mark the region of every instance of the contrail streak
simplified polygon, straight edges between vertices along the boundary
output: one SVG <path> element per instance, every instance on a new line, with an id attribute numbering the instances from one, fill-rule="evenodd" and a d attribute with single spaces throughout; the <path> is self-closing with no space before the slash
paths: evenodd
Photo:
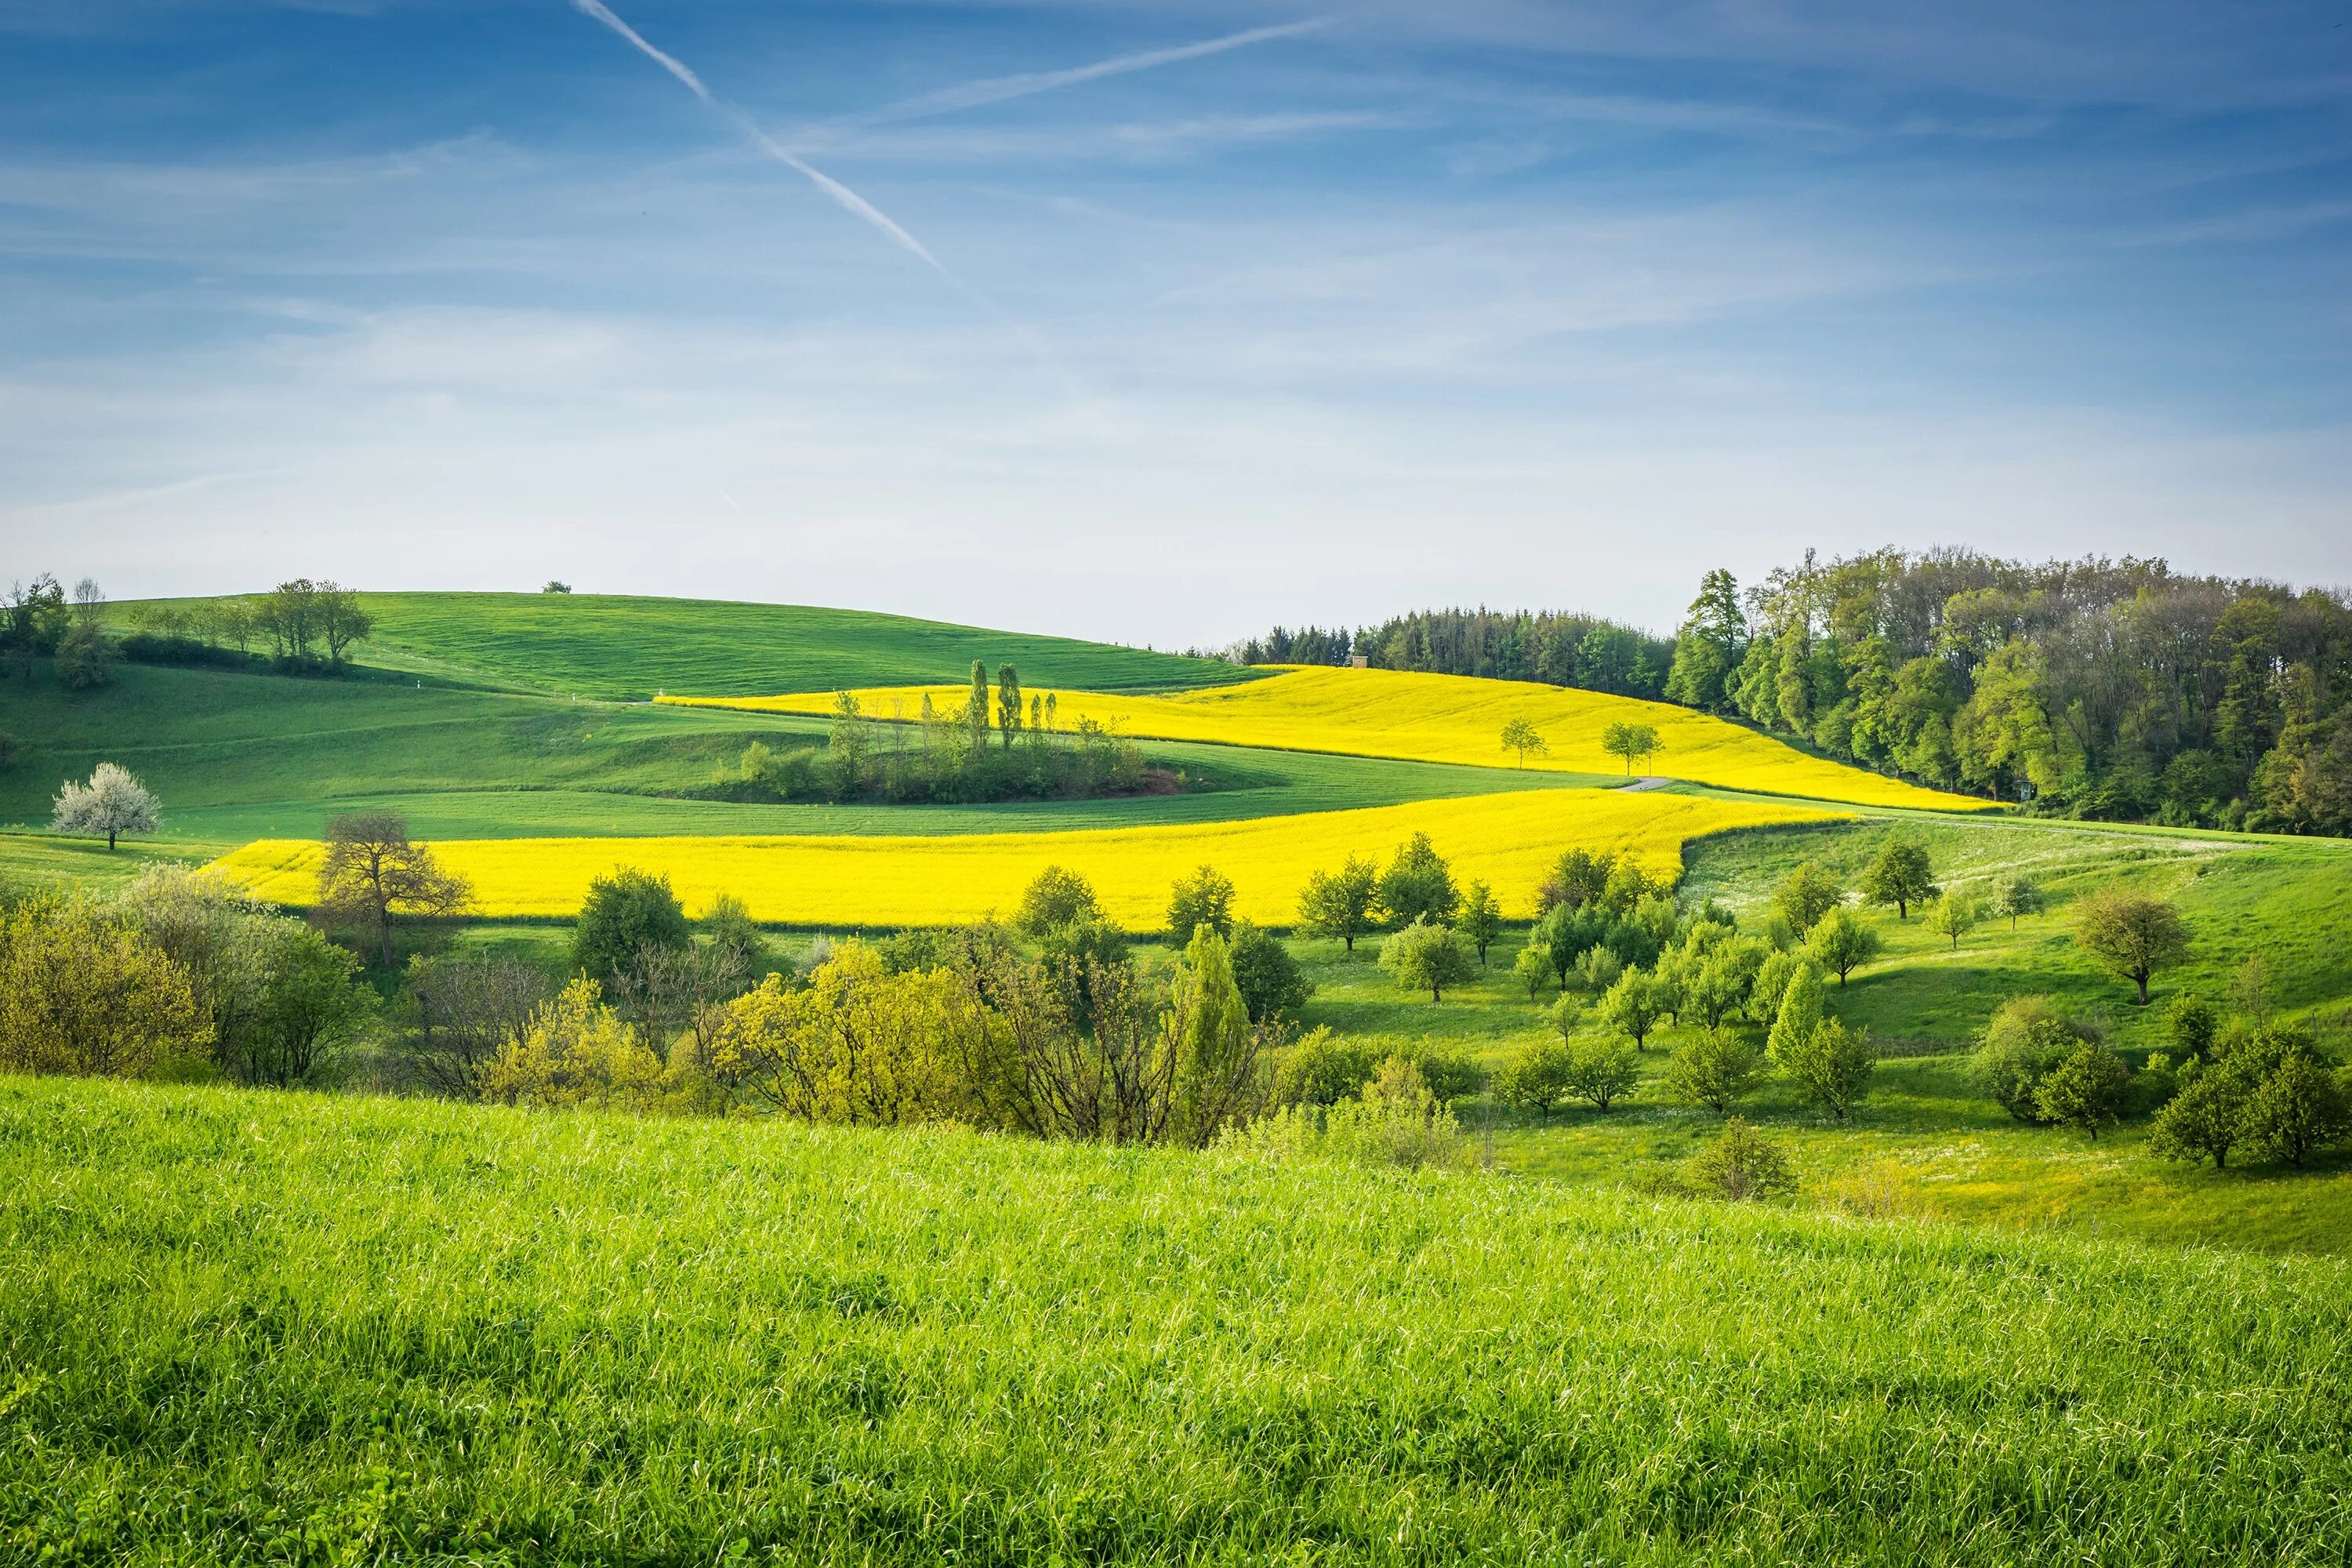
<path id="1" fill-rule="evenodd" d="M 856 123 L 872 123 L 917 119 L 1002 102 L 1081 83 L 1208 57 L 1260 43 L 1316 32 L 1330 25 L 1327 17 L 1258 27 L 1189 45 L 1129 54 L 1063 70 L 1024 73 L 981 79 L 910 98 L 862 115 L 849 117 Z M 583 6 L 593 0 L 578 0 Z"/>
<path id="2" fill-rule="evenodd" d="M 706 105 L 719 112 L 760 150 L 806 178 L 826 195 L 921 260 L 961 290 L 965 287 L 911 234 L 853 190 L 796 156 L 759 128 L 742 110 L 716 97 L 690 68 L 646 40 L 601 0 L 572 0 L 576 9 L 603 24 L 667 70 Z"/>

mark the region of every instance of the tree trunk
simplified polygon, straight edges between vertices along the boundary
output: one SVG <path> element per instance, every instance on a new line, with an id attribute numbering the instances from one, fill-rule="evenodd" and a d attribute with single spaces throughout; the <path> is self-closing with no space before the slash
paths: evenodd
<path id="1" fill-rule="evenodd" d="M 2135 973 L 2134 977 L 2137 985 L 2138 1004 L 2143 1006 L 2148 1005 L 2148 973 L 2145 969 Z"/>
<path id="2" fill-rule="evenodd" d="M 114 828 L 110 827 L 108 834 L 108 846 L 110 853 L 116 848 L 117 833 Z"/>

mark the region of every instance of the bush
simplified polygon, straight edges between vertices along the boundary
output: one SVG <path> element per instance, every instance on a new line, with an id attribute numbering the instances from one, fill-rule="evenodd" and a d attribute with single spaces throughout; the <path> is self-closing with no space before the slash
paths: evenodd
<path id="1" fill-rule="evenodd" d="M 583 977 L 573 980 L 557 998 L 536 1010 L 524 1029 L 506 1041 L 483 1076 L 483 1098 L 509 1104 L 551 1108 L 589 1107 L 656 1110 L 680 1085 L 636 1031 L 603 1003 L 598 982 Z"/>
<path id="2" fill-rule="evenodd" d="M 1314 987 L 1281 939 L 1244 921 L 1234 926 L 1229 945 L 1234 975 L 1253 1023 L 1295 1016 L 1311 994 Z"/>
<path id="3" fill-rule="evenodd" d="M 646 946 L 683 949 L 691 942 L 690 926 L 667 877 L 624 867 L 592 881 L 573 933 L 572 970 L 601 984 L 611 981 Z"/>
<path id="4" fill-rule="evenodd" d="M 1548 1121 L 1549 1110 L 1568 1095 L 1570 1047 L 1562 1039 L 1541 1037 L 1527 1043 L 1498 1074 L 1496 1082 L 1496 1098 L 1503 1103 L 1519 1109 L 1532 1109 Z"/>
<path id="5" fill-rule="evenodd" d="M 1728 1120 L 1720 1135 L 1705 1150 L 1692 1159 L 1685 1167 L 1689 1184 L 1699 1191 L 1735 1202 L 1764 1199 L 1792 1193 L 1797 1184 L 1791 1166 L 1780 1148 L 1739 1117 Z"/>
<path id="6" fill-rule="evenodd" d="M 207 1058 L 215 1033 L 187 972 L 133 926 L 85 902 L 59 903 L 36 899 L 18 902 L 0 921 L 0 1069 L 30 1073 L 137 1077 L 172 1058 Z"/>
<path id="7" fill-rule="evenodd" d="M 1292 1044 L 1278 1055 L 1276 1067 L 1275 1103 L 1281 1106 L 1326 1106 L 1357 1095 L 1371 1076 L 1375 1064 L 1369 1047 L 1339 1037 L 1328 1028 L 1317 1028 Z"/>
<path id="8" fill-rule="evenodd" d="M 2031 1123 L 2045 1121 L 2036 1096 L 2042 1078 L 2095 1033 L 2084 1022 L 2063 1016 L 2047 995 L 2014 996 L 1996 1008 L 1971 1061 L 1975 1077 L 1990 1096 L 2016 1120 Z"/>
<path id="9" fill-rule="evenodd" d="M 1229 1127 L 1219 1134 L 1215 1146 L 1228 1153 L 1276 1163 L 1332 1159 L 1364 1165 L 1405 1168 L 1466 1168 L 1474 1163 L 1453 1113 L 1434 1096 L 1411 1062 L 1392 1057 L 1383 1061 L 1356 1098 L 1342 1100 L 1321 1110 L 1307 1103 L 1295 1104 L 1243 1125 Z"/>

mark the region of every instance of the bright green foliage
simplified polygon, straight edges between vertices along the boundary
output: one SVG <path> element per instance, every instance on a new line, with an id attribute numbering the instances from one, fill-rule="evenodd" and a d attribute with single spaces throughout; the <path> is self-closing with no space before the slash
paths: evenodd
<path id="1" fill-rule="evenodd" d="M 2084 1026 L 2062 1014 L 2047 995 L 2014 996 L 1996 1009 L 1972 1060 L 1973 1071 L 1979 1084 L 1994 1101 L 2019 1121 L 2048 1121 L 2039 1103 L 2039 1089 L 2043 1078 L 2090 1039 Z"/>
<path id="2" fill-rule="evenodd" d="M 1603 731 L 1601 748 L 1606 754 L 1623 758 L 1628 777 L 1638 763 L 1643 763 L 1660 750 L 1660 737 L 1656 727 L 1644 723 L 1612 721 Z"/>
<path id="3" fill-rule="evenodd" d="M 1613 949 L 1596 943 L 1578 955 L 1572 969 L 1581 988 L 1596 995 L 1604 994 L 1614 985 L 1627 966 Z"/>
<path id="4" fill-rule="evenodd" d="M 1679 632 L 1664 690 L 1666 700 L 1708 711 L 1722 711 L 1730 705 L 1725 686 L 1739 663 L 1747 633 L 1746 620 L 1739 606 L 1737 581 L 1729 572 L 1719 568 L 1708 572 Z"/>
<path id="5" fill-rule="evenodd" d="M 1543 737 L 1529 721 L 1523 718 L 1516 718 L 1504 724 L 1500 737 L 1502 750 L 1517 752 L 1519 766 L 1523 769 L 1529 757 L 1549 755 L 1549 746 Z"/>
<path id="6" fill-rule="evenodd" d="M 1003 749 L 1010 752 L 1019 737 L 1024 720 L 1021 686 L 1016 668 L 1012 663 L 999 666 L 996 701 L 996 720 Z"/>
<path id="7" fill-rule="evenodd" d="M 1722 1114 L 1749 1091 L 1764 1065 L 1764 1053 L 1741 1031 L 1706 1032 L 1683 1042 L 1669 1058 L 1666 1078 L 1670 1092 L 1683 1103 L 1707 1108 Z"/>
<path id="8" fill-rule="evenodd" d="M 1777 950 L 1767 955 L 1759 969 L 1750 994 L 1748 1005 L 1751 1016 L 1762 1022 L 1777 1018 L 1789 987 L 1800 971 L 1811 970 L 1819 979 L 1822 966 L 1802 947 Z"/>
<path id="9" fill-rule="evenodd" d="M 1429 990 L 1433 1001 L 1441 1001 L 1444 987 L 1468 983 L 1476 973 L 1469 953 L 1451 927 L 1437 924 L 1423 916 L 1381 942 L 1379 963 L 1393 976 L 1402 990 Z"/>
<path id="10" fill-rule="evenodd" d="M 572 948 L 572 972 L 603 984 L 623 970 L 643 948 L 683 949 L 691 942 L 691 928 L 666 875 L 658 876 L 623 867 L 609 875 L 593 879 L 575 926 Z"/>
<path id="11" fill-rule="evenodd" d="M 1178 1142 L 1198 1145 L 1213 1139 L 1230 1107 L 1227 1090 L 1250 1061 L 1255 1044 L 1248 1005 L 1236 982 L 1229 945 L 1213 928 L 1196 926 L 1173 981 L 1171 1015 L 1176 1089 L 1171 1110 L 1171 1135 Z"/>
<path id="12" fill-rule="evenodd" d="M 1513 968 L 1514 975 L 1524 984 L 1530 1001 L 1537 999 L 1545 983 L 1554 980 L 1554 970 L 1549 952 L 1545 948 L 1531 941 L 1516 954 Z"/>
<path id="13" fill-rule="evenodd" d="M 1825 1015 L 1826 999 L 1820 970 L 1807 963 L 1791 977 L 1768 1037 L 1768 1054 L 1774 1067 L 1795 1083 L 1807 1100 L 1843 1121 L 1865 1093 L 1877 1060 L 1865 1034 Z"/>
<path id="14" fill-rule="evenodd" d="M 1835 973 L 1843 986 L 1853 972 L 1877 957 L 1884 946 L 1878 932 L 1854 910 L 1841 907 L 1830 910 L 1809 934 L 1804 951 L 1828 972 Z"/>
<path id="15" fill-rule="evenodd" d="M 1416 833 L 1405 845 L 1401 846 L 1388 868 L 1379 877 L 1377 902 L 1388 923 L 1403 928 L 1423 921 L 1439 924 L 1453 921 L 1461 902 L 1446 861 L 1437 853 L 1426 833 Z"/>
<path id="16" fill-rule="evenodd" d="M 1941 898 L 1928 916 L 1927 923 L 1931 931 L 1948 939 L 1955 952 L 1962 938 L 1973 931 L 1983 920 L 1983 909 L 1977 893 L 1964 889 L 1955 889 Z"/>
<path id="17" fill-rule="evenodd" d="M 1341 939 L 1350 953 L 1355 940 L 1373 929 L 1373 912 L 1379 900 L 1380 873 L 1372 862 L 1365 858 L 1350 856 L 1337 872 L 1314 871 L 1301 897 L 1301 930 L 1306 935 Z"/>
<path id="18" fill-rule="evenodd" d="M 1486 965 L 1489 948 L 1500 934 L 1503 921 L 1500 907 L 1488 885 L 1484 880 L 1474 880 L 1468 887 L 1454 922 L 1454 928 L 1475 952 L 1481 967 Z"/>
<path id="19" fill-rule="evenodd" d="M 665 1069 L 661 1058 L 603 1001 L 599 983 L 584 976 L 573 980 L 560 996 L 539 1010 L 522 1031 L 507 1041 L 483 1076 L 483 1098 L 504 1104 L 551 1108 L 590 1107 L 645 1110 L 658 1109 L 665 1095 Z"/>
<path id="20" fill-rule="evenodd" d="M 2209 1002 L 2190 992 L 2179 993 L 2166 1010 L 2165 1024 L 2167 1036 L 2175 1052 L 2183 1058 L 2206 1058 L 2211 1054 L 2220 1021 L 2216 1011 Z"/>
<path id="21" fill-rule="evenodd" d="M 1810 931 L 1822 917 L 1843 902 L 1844 889 L 1839 879 L 1813 860 L 1806 860 L 1788 874 L 1773 890 L 1773 906 L 1799 934 Z"/>
<path id="22" fill-rule="evenodd" d="M 1280 1106 L 1326 1106 L 1357 1095 L 1377 1065 L 1370 1045 L 1342 1037 L 1327 1027 L 1317 1027 L 1278 1052 L 1276 1064 L 1274 1102 Z"/>
<path id="23" fill-rule="evenodd" d="M 2021 918 L 2040 914 L 2047 906 L 2046 895 L 2032 877 L 2020 870 L 2001 873 L 1995 880 L 1988 911 L 1993 918 L 2009 920 L 2013 929 Z"/>
<path id="24" fill-rule="evenodd" d="M 1234 882 L 1212 866 L 1203 864 L 1189 876 L 1177 879 L 1172 888 L 1167 920 L 1168 933 L 1174 942 L 1189 943 L 1196 929 L 1204 925 L 1222 936 L 1230 933 L 1233 924 L 1232 908 L 1235 890 Z"/>
<path id="25" fill-rule="evenodd" d="M 2161 1158 L 2192 1162 L 2210 1158 L 2217 1170 L 2225 1168 L 2230 1151 L 2244 1142 L 2249 1085 L 2244 1075 L 2216 1067 L 2198 1072 L 2173 1098 L 2161 1106 L 2149 1125 L 2148 1151 Z"/>
<path id="26" fill-rule="evenodd" d="M 2189 931 L 2170 900 L 2117 886 L 2105 889 L 2081 900 L 2075 914 L 2075 938 L 2084 950 L 2110 971 L 2137 984 L 2138 1004 L 2145 1006 L 2149 1000 L 2148 984 L 2156 970 L 2186 957 L 2190 946 Z"/>
<path id="27" fill-rule="evenodd" d="M 55 906 L 35 899 L 0 914 L 0 1071 L 47 1074 L 139 1076 L 163 1059 L 206 1055 L 214 1038 L 213 1024 L 194 992 L 189 973 L 133 925 L 82 901 Z"/>
<path id="28" fill-rule="evenodd" d="M 1793 1192 L 1798 1183 L 1783 1151 L 1742 1118 L 1733 1117 L 1711 1145 L 1692 1159 L 1686 1169 L 1691 1184 L 1704 1193 L 1736 1202 L 1769 1199 Z"/>
<path id="29" fill-rule="evenodd" d="M 1053 931 L 1084 921 L 1100 922 L 1103 918 L 1098 898 L 1090 883 L 1082 876 L 1060 867 L 1048 867 L 1036 876 L 1025 890 L 1013 922 L 1017 929 L 1034 937 L 1041 937 Z"/>
<path id="30" fill-rule="evenodd" d="M 1889 841 L 1865 869 L 1858 889 L 1866 903 L 1896 908 L 1899 919 L 1906 919 L 1909 908 L 1933 900 L 1939 890 L 1934 879 L 1933 868 L 1927 847 L 1916 838 L 1900 837 Z"/>
<path id="31" fill-rule="evenodd" d="M 2037 1083 L 2034 1093 L 2034 1107 L 2043 1121 L 2078 1128 L 2095 1141 L 2100 1128 L 2119 1119 L 2125 1107 L 2129 1086 L 2129 1071 L 2122 1058 L 2102 1042 L 2085 1040 L 2056 1063 Z"/>
<path id="32" fill-rule="evenodd" d="M 1542 1035 L 1523 1045 L 1496 1077 L 1495 1089 L 1497 1100 L 1507 1106 L 1536 1110 L 1540 1118 L 1548 1120 L 1549 1110 L 1569 1095 L 1570 1047 L 1559 1038 Z"/>
<path id="33" fill-rule="evenodd" d="M 774 951 L 741 900 L 730 895 L 719 895 L 695 924 L 701 936 L 740 978 L 740 983 L 749 987 L 771 973 L 792 973 L 792 963 Z"/>
<path id="34" fill-rule="evenodd" d="M 299 920 L 278 919 L 254 921 L 247 938 L 255 949 L 251 961 L 257 977 L 251 1012 L 220 1037 L 216 1056 L 222 1066 L 246 1082 L 284 1088 L 305 1080 L 326 1052 L 344 1040 L 364 1014 L 362 994 L 355 984 L 358 967 L 354 957 Z"/>
<path id="35" fill-rule="evenodd" d="M 1598 1011 L 1601 1020 L 1631 1039 L 1637 1050 L 1645 1049 L 1645 1039 L 1666 1012 L 1654 977 L 1642 970 L 1627 969 L 1602 996 Z"/>
<path id="36" fill-rule="evenodd" d="M 1637 1052 L 1613 1040 L 1589 1037 L 1568 1043 L 1563 1081 L 1569 1094 L 1606 1113 L 1618 1100 L 1631 1096 L 1641 1079 Z"/>

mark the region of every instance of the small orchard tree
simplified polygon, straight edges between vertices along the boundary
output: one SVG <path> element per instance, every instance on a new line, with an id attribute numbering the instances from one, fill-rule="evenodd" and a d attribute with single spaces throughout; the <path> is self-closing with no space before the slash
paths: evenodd
<path id="1" fill-rule="evenodd" d="M 1469 954 L 1451 927 L 1435 923 L 1424 915 L 1381 942 L 1379 963 L 1394 976 L 1402 990 L 1428 990 L 1433 1002 L 1441 1001 L 1444 987 L 1468 982 L 1475 973 Z"/>
<path id="2" fill-rule="evenodd" d="M 1864 1035 L 1825 1015 L 1826 999 L 1820 971 L 1808 963 L 1792 974 L 1768 1037 L 1768 1054 L 1774 1067 L 1792 1080 L 1811 1101 L 1843 1121 L 1860 1100 L 1875 1068 L 1875 1057 Z"/>
<path id="3" fill-rule="evenodd" d="M 1726 1115 L 1732 1104 L 1748 1093 L 1764 1063 L 1763 1053 L 1741 1032 L 1712 1030 L 1687 1040 L 1675 1050 L 1667 1065 L 1667 1080 L 1672 1093 L 1685 1103 L 1708 1108 Z"/>
<path id="4" fill-rule="evenodd" d="M 1653 977 L 1640 970 L 1626 970 L 1601 997 L 1597 1013 L 1603 1022 L 1629 1037 L 1637 1050 L 1646 1049 L 1645 1040 L 1667 1010 Z"/>
<path id="5" fill-rule="evenodd" d="M 2044 1121 L 2036 1098 L 2041 1082 L 2062 1061 L 2089 1040 L 2089 1031 L 2084 1024 L 2061 1013 L 2047 995 L 2012 996 L 1995 1008 L 1971 1061 L 1971 1073 L 1988 1094 L 2017 1121 L 2030 1123 Z"/>
<path id="6" fill-rule="evenodd" d="M 1553 978 L 1553 970 L 1548 950 L 1531 940 L 1518 951 L 1513 964 L 1513 973 L 1527 988 L 1529 1000 L 1534 1002 L 1539 995 L 1543 985 Z"/>
<path id="7" fill-rule="evenodd" d="M 1570 1052 L 1565 1041 L 1546 1036 L 1528 1043 L 1505 1068 L 1496 1081 L 1496 1097 L 1504 1103 L 1517 1108 L 1536 1110 L 1541 1119 L 1548 1120 L 1549 1110 L 1570 1094 Z"/>
<path id="8" fill-rule="evenodd" d="M 1773 892 L 1773 906 L 1800 935 L 1811 931 L 1824 915 L 1842 905 L 1845 891 L 1839 879 L 1815 861 L 1804 861 L 1781 880 Z"/>
<path id="9" fill-rule="evenodd" d="M 1483 879 L 1470 883 L 1454 923 L 1454 928 L 1475 951 L 1482 968 L 1486 965 L 1488 951 L 1500 933 L 1502 921 L 1500 907 L 1488 885 Z"/>
<path id="10" fill-rule="evenodd" d="M 1603 1114 L 1609 1111 L 1615 1101 L 1630 1095 L 1640 1079 L 1637 1053 L 1621 1043 L 1602 1038 L 1588 1038 L 1568 1043 L 1563 1083 L 1569 1095 L 1589 1103 Z"/>
<path id="11" fill-rule="evenodd" d="M 1941 899 L 1927 919 L 1929 929 L 1948 938 L 1953 951 L 1957 951 L 1962 938 L 1974 931 L 1982 919 L 1982 907 L 1976 894 L 1966 889 L 1953 889 Z"/>
<path id="12" fill-rule="evenodd" d="M 1854 910 L 1840 906 L 1826 913 L 1808 936 L 1805 951 L 1828 972 L 1835 973 L 1843 987 L 1853 971 L 1877 957 L 1883 943 L 1876 931 Z"/>
<path id="13" fill-rule="evenodd" d="M 99 763 L 87 784 L 66 781 L 54 802 L 52 826 L 54 831 L 86 836 L 105 836 L 110 852 L 115 848 L 120 836 L 147 836 L 160 827 L 160 804 L 128 771 L 110 762 Z"/>
<path id="14" fill-rule="evenodd" d="M 1234 922 L 1228 943 L 1234 977 L 1253 1024 L 1295 1016 L 1315 989 L 1280 938 L 1246 921 Z"/>
<path id="15" fill-rule="evenodd" d="M 1897 908 L 1898 920 L 1906 920 L 1909 908 L 1930 900 L 1938 893 L 1928 852 L 1919 841 L 1906 837 L 1889 841 L 1871 862 L 1861 879 L 1860 891 L 1866 903 Z"/>
<path id="16" fill-rule="evenodd" d="M 258 967 L 262 980 L 251 1016 L 219 1042 L 217 1053 L 226 1067 L 244 1082 L 282 1089 L 305 1080 L 326 1050 L 347 1037 L 364 1012 L 362 994 L 355 982 L 357 961 L 310 927 L 292 919 L 260 921 L 255 935 L 261 948 Z"/>
<path id="17" fill-rule="evenodd" d="M 2221 1067 L 2199 1071 L 2179 1092 L 2158 1110 L 2149 1129 L 2148 1150 L 2161 1158 L 2190 1162 L 2211 1159 L 2217 1170 L 2224 1169 L 2230 1151 L 2246 1139 L 2248 1102 L 2252 1087 L 2244 1074 Z"/>
<path id="18" fill-rule="evenodd" d="M 1601 745 L 1607 754 L 1624 759 L 1626 774 L 1630 777 L 1637 764 L 1643 763 L 1661 749 L 1660 734 L 1654 726 L 1645 723 L 1617 721 L 1610 723 L 1604 730 Z"/>
<path id="19" fill-rule="evenodd" d="M 2096 1139 L 2100 1128 L 2120 1118 L 2129 1089 L 2129 1070 L 2120 1057 L 2102 1042 L 2085 1041 L 2060 1060 L 2037 1084 L 2034 1095 L 2035 1109 L 2043 1121 L 2080 1128 L 2092 1141 Z"/>
<path id="20" fill-rule="evenodd" d="M 1212 866 L 1204 864 L 1173 884 L 1167 919 L 1171 940 L 1189 943 L 1195 930 L 1204 924 L 1223 937 L 1233 929 L 1232 909 L 1236 889 L 1233 881 Z"/>
<path id="21" fill-rule="evenodd" d="M 2046 896 L 2038 883 L 2028 874 L 2014 871 L 2000 875 L 1994 883 L 1990 912 L 1996 918 L 2009 918 L 2014 929 L 2021 918 L 2042 913 L 2047 906 Z"/>
<path id="22" fill-rule="evenodd" d="M 1501 749 L 1517 753 L 1518 766 L 1523 769 L 1529 758 L 1549 755 L 1548 742 L 1530 722 L 1524 719 L 1516 718 L 1504 724 L 1501 732 Z"/>
<path id="23" fill-rule="evenodd" d="M 1417 833 L 1399 848 L 1389 868 L 1381 875 L 1378 885 L 1378 904 L 1391 923 L 1402 928 L 1423 921 L 1439 925 L 1451 921 L 1460 907 L 1460 898 L 1446 861 L 1435 849 L 1427 833 Z"/>
<path id="24" fill-rule="evenodd" d="M 457 913 L 471 903 L 471 889 L 465 879 L 444 869 L 429 847 L 411 840 L 404 816 L 395 812 L 371 812 L 340 816 L 328 823 L 325 852 L 318 876 L 318 911 L 324 920 L 355 924 L 375 938 L 383 965 L 390 967 L 392 934 L 395 921 L 402 918 L 446 916 Z"/>
<path id="25" fill-rule="evenodd" d="M 1380 873 L 1370 859 L 1351 855 L 1336 872 L 1318 870 L 1312 874 L 1301 896 L 1300 930 L 1309 936 L 1341 939 L 1351 954 L 1355 939 L 1371 931 L 1373 911 L 1379 897 Z"/>
<path id="26" fill-rule="evenodd" d="M 2112 886 L 2084 899 L 2077 909 L 2074 932 L 2079 945 L 2109 971 L 2136 983 L 2139 1005 L 2149 1003 L 2149 979 L 2159 969 L 2185 958 L 2189 949 L 2189 934 L 2175 906 L 2168 900 Z"/>
<path id="27" fill-rule="evenodd" d="M 2305 1042 L 2300 1040 L 2280 1052 L 2247 1099 L 2244 1125 L 2247 1142 L 2257 1155 L 2301 1167 L 2315 1152 L 2344 1139 L 2352 1127 L 2352 1111 L 2341 1077 L 2324 1068 L 2311 1055 Z"/>

